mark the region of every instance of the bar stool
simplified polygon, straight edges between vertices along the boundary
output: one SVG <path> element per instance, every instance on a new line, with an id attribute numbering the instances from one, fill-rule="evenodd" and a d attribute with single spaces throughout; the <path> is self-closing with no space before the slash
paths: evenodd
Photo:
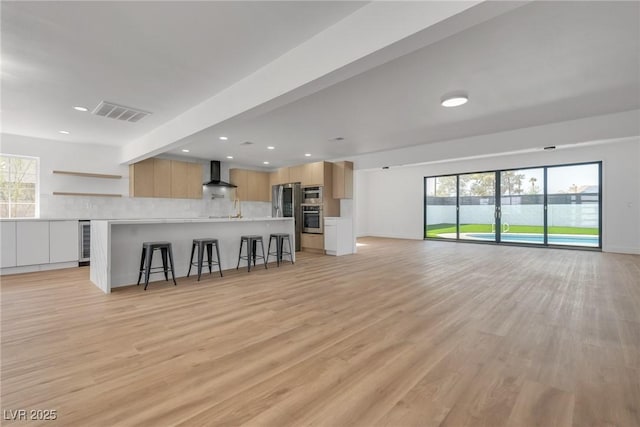
<path id="1" fill-rule="evenodd" d="M 291 263 L 294 264 L 292 256 L 292 251 L 291 246 L 290 235 L 286 233 L 271 233 L 268 247 L 267 260 L 268 261 L 269 256 L 274 255 L 271 251 L 271 244 L 273 239 L 277 240 L 276 241 L 276 250 L 275 254 L 277 258 L 277 266 L 279 266 L 283 255 L 289 255 Z M 284 243 L 285 239 L 287 242 L 289 247 L 288 252 L 284 250 Z"/>
<path id="2" fill-rule="evenodd" d="M 209 238 L 202 238 L 198 239 L 193 239 L 189 267 L 187 277 L 189 277 L 192 266 L 197 266 L 198 272 L 198 281 L 200 281 L 205 247 L 207 252 L 207 260 L 210 274 L 212 271 L 212 265 L 217 265 L 219 268 L 220 277 L 223 277 L 220 261 L 219 247 L 217 239 Z M 198 257 L 197 262 L 193 263 L 193 258 L 196 246 L 198 250 Z M 216 261 L 212 260 L 213 245 L 216 249 Z"/>
<path id="3" fill-rule="evenodd" d="M 170 269 L 174 285 L 177 285 L 174 272 L 174 265 L 172 253 L 172 244 L 169 242 L 160 241 L 162 242 L 143 242 L 143 246 L 142 250 L 139 275 L 137 285 L 139 285 L 143 274 L 145 275 L 145 283 L 144 290 L 146 290 L 149 282 L 149 275 L 155 273 L 164 272 L 165 278 L 168 282 L 168 272 Z M 160 250 L 162 258 L 163 267 L 152 267 L 152 262 L 153 254 L 156 250 Z M 161 269 L 163 271 L 152 271 Z M 167 260 L 170 264 L 170 268 L 169 266 Z"/>
<path id="4" fill-rule="evenodd" d="M 251 260 L 253 260 L 254 267 L 256 263 L 256 257 L 264 260 L 265 269 L 267 269 L 267 264 L 264 249 L 263 241 L 262 236 L 258 235 L 248 235 L 246 236 L 241 236 L 241 242 L 238 261 L 237 268 L 238 269 L 242 259 L 246 259 L 248 264 L 248 271 L 251 272 Z M 262 254 L 261 256 L 257 256 L 256 251 L 258 242 L 260 242 Z M 242 249 L 245 242 L 247 243 L 247 255 L 242 257 Z"/>

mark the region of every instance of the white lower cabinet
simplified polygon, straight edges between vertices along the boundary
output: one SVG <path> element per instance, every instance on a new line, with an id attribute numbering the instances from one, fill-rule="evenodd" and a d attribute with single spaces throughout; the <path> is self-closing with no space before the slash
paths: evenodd
<path id="1" fill-rule="evenodd" d="M 42 264 L 47 264 L 50 262 L 49 258 L 50 252 L 49 221 L 18 221 L 16 230 L 17 244 L 17 266 L 24 266 Z"/>
<path id="2" fill-rule="evenodd" d="M 324 217 L 324 227 L 325 253 L 328 255 L 339 256 L 353 253 L 353 243 L 352 222 L 351 218 L 329 217 Z"/>
<path id="3" fill-rule="evenodd" d="M 0 224 L 1 247 L 0 260 L 0 268 L 13 267 L 17 266 L 16 251 L 16 221 L 2 221 Z"/>
<path id="4" fill-rule="evenodd" d="M 51 221 L 49 227 L 49 262 L 52 263 L 78 261 L 79 257 L 79 230 L 78 221 Z"/>

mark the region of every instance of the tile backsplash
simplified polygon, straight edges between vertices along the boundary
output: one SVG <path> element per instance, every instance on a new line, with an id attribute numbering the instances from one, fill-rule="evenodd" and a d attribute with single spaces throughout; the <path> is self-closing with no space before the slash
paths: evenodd
<path id="1" fill-rule="evenodd" d="M 107 197 L 58 196 L 40 194 L 40 217 L 44 219 L 49 218 L 112 219 L 141 218 L 189 218 L 236 215 L 237 211 L 232 201 L 227 198 L 203 199 L 199 200 L 187 199 L 141 198 L 119 197 L 115 198 Z M 241 212 L 244 217 L 266 217 L 271 215 L 271 202 L 241 202 Z"/>

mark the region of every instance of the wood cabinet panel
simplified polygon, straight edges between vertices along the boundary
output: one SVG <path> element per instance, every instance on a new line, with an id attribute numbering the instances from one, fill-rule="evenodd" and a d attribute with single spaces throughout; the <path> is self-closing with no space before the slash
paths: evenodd
<path id="1" fill-rule="evenodd" d="M 266 202 L 270 201 L 270 180 L 271 178 L 269 173 L 267 172 L 239 169 L 230 169 L 230 182 L 237 186 L 236 191 L 236 197 L 243 201 L 262 201 Z"/>
<path id="2" fill-rule="evenodd" d="M 235 198 L 244 201 L 248 201 L 248 171 L 243 169 L 230 169 L 229 174 L 230 179 L 230 183 L 237 186 L 235 190 Z"/>
<path id="3" fill-rule="evenodd" d="M 290 168 L 288 167 L 284 167 L 286 168 L 281 168 L 276 171 L 276 183 L 279 184 L 283 184 L 291 182 L 290 179 Z"/>
<path id="4" fill-rule="evenodd" d="M 129 166 L 130 180 L 129 184 L 130 190 L 130 197 L 154 197 L 154 159 L 147 159 Z"/>
<path id="5" fill-rule="evenodd" d="M 170 163 L 171 172 L 170 189 L 170 198 L 187 198 L 187 186 L 188 180 L 187 176 L 188 170 L 188 164 L 184 162 L 171 160 Z"/>
<path id="6" fill-rule="evenodd" d="M 202 164 L 198 163 L 187 163 L 187 197 L 194 199 L 202 199 L 203 191 L 203 171 Z"/>
<path id="7" fill-rule="evenodd" d="M 153 177 L 153 186 L 154 190 L 153 193 L 154 197 L 168 198 L 171 197 L 171 160 L 159 159 L 154 158 Z"/>
<path id="8" fill-rule="evenodd" d="M 287 182 L 297 183 L 295 182 L 304 183 L 306 176 L 305 178 L 306 165 L 299 165 L 297 166 L 289 167 L 289 181 Z"/>
<path id="9" fill-rule="evenodd" d="M 348 161 L 341 161 L 333 164 L 333 198 L 338 199 L 349 199 L 353 198 L 353 163 Z"/>
<path id="10" fill-rule="evenodd" d="M 257 171 L 253 171 L 249 176 L 249 183 L 251 194 L 250 193 L 251 198 L 248 200 L 257 201 L 268 202 L 270 199 L 269 173 L 265 172 Z"/>
<path id="11" fill-rule="evenodd" d="M 322 250 L 324 249 L 324 234 L 317 234 L 301 233 L 301 246 L 302 248 Z"/>
<path id="12" fill-rule="evenodd" d="M 324 180 L 324 164 L 327 162 L 315 162 L 304 165 L 304 174 L 303 185 L 325 185 Z"/>

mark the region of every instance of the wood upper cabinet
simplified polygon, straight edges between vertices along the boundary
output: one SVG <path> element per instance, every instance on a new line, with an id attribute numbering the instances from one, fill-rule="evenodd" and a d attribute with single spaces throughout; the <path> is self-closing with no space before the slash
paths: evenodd
<path id="1" fill-rule="evenodd" d="M 198 199 L 202 198 L 202 164 L 152 158 L 134 164 L 129 166 L 130 174 L 130 197 L 152 197 L 175 198 L 191 198 Z"/>
<path id="2" fill-rule="evenodd" d="M 304 173 L 303 180 L 301 181 L 303 185 L 326 185 L 325 180 L 325 167 L 332 164 L 326 162 L 316 162 L 303 165 L 304 169 Z"/>
<path id="3" fill-rule="evenodd" d="M 203 173 L 202 164 L 198 163 L 187 163 L 187 198 L 198 199 L 202 199 L 203 191 Z"/>
<path id="4" fill-rule="evenodd" d="M 308 165 L 296 165 L 298 166 L 289 167 L 289 180 L 288 182 L 294 183 L 298 182 L 300 183 L 304 183 L 306 176 L 305 178 L 305 173 L 307 166 Z"/>
<path id="5" fill-rule="evenodd" d="M 178 161 L 170 161 L 171 172 L 170 193 L 170 198 L 187 198 L 188 174 L 188 168 L 187 163 Z"/>
<path id="6" fill-rule="evenodd" d="M 154 159 L 147 159 L 129 166 L 129 180 L 130 197 L 154 197 Z"/>
<path id="7" fill-rule="evenodd" d="M 266 202 L 270 201 L 270 195 L 271 197 L 269 174 L 268 172 L 254 171 L 249 171 L 248 181 L 249 185 L 249 200 Z"/>
<path id="8" fill-rule="evenodd" d="M 278 184 L 283 184 L 291 182 L 290 177 L 290 169 L 289 167 L 285 167 L 283 168 L 279 168 L 276 172 L 276 176 L 275 183 Z"/>
<path id="9" fill-rule="evenodd" d="M 230 169 L 230 182 L 237 186 L 236 190 L 236 197 L 243 201 L 262 201 L 266 202 L 270 201 L 270 174 L 267 172 L 239 169 Z"/>
<path id="10" fill-rule="evenodd" d="M 353 198 L 353 162 L 345 161 L 333 163 L 333 198 L 338 199 L 349 199 Z"/>
<path id="11" fill-rule="evenodd" d="M 230 183 L 237 186 L 235 189 L 235 198 L 245 201 L 248 200 L 248 170 L 240 169 L 229 169 L 229 179 Z"/>
<path id="12" fill-rule="evenodd" d="M 165 198 L 171 198 L 171 160 L 160 159 L 154 158 L 154 178 L 153 183 L 154 191 L 153 193 L 154 197 Z"/>

